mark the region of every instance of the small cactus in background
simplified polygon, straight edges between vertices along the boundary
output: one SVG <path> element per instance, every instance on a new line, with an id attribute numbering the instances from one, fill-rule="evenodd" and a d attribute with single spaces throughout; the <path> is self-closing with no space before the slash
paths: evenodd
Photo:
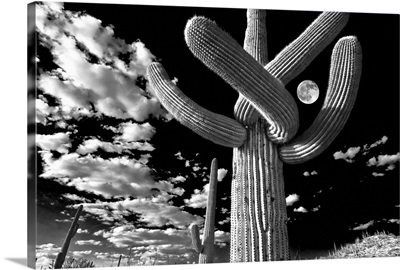
<path id="1" fill-rule="evenodd" d="M 62 246 L 60 253 L 58 253 L 54 264 L 54 269 L 61 269 L 65 259 L 71 240 L 75 235 L 79 227 L 78 221 L 83 208 L 83 207 L 84 206 L 80 205 L 77 210 L 74 218 L 73 222 L 72 222 L 67 234 Z"/>
<path id="2" fill-rule="evenodd" d="M 205 224 L 203 234 L 203 241 L 201 242 L 199 235 L 199 229 L 196 224 L 192 224 L 191 229 L 192 242 L 194 250 L 199 254 L 199 264 L 210 263 L 214 263 L 214 243 L 215 215 L 216 203 L 218 166 L 217 160 L 215 157 L 212 161 L 211 166 L 208 200 L 207 203 Z"/>
<path id="3" fill-rule="evenodd" d="M 244 48 L 212 21 L 203 17 L 195 17 L 189 20 L 185 29 L 185 40 L 191 52 L 240 94 L 234 109 L 235 119 L 216 114 L 201 107 L 182 93 L 176 85 L 172 83 L 167 73 L 160 63 L 152 63 L 148 68 L 148 76 L 150 84 L 161 103 L 177 120 L 201 136 L 217 144 L 233 148 L 233 162 L 231 204 L 231 243 L 230 258 L 231 262 L 282 260 L 290 260 L 283 172 L 283 163 L 294 164 L 305 162 L 317 156 L 327 148 L 345 125 L 355 101 L 361 74 L 361 47 L 355 36 L 341 38 L 336 44 L 332 52 L 329 83 L 323 106 L 313 123 L 302 135 L 295 137 L 299 124 L 299 117 L 297 105 L 290 93 L 286 90 L 285 85 L 302 72 L 325 47 L 331 43 L 348 21 L 349 14 L 337 12 L 324 12 L 296 39 L 281 51 L 272 61 L 268 62 L 265 19 L 267 14 L 262 10 L 247 10 L 247 25 Z M 204 247 L 196 239 L 194 248 L 204 253 Z M 198 229 L 192 228 L 194 238 L 198 239 Z"/>

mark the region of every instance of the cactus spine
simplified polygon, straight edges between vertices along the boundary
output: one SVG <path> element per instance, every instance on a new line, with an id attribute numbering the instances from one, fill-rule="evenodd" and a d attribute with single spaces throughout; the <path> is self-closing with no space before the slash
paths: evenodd
<path id="1" fill-rule="evenodd" d="M 211 167 L 208 199 L 207 204 L 205 224 L 204 228 L 203 237 L 202 243 L 199 236 L 199 229 L 196 224 L 192 224 L 191 228 L 192 242 L 194 250 L 199 254 L 199 264 L 209 263 L 213 263 L 214 259 L 214 234 L 215 224 L 214 226 L 215 218 L 216 201 L 217 189 L 217 185 L 218 165 L 217 160 L 218 159 L 214 158 L 211 163 Z"/>
<path id="2" fill-rule="evenodd" d="M 65 259 L 71 240 L 75 235 L 79 227 L 78 221 L 83 208 L 83 207 L 84 206 L 80 205 L 77 210 L 74 218 L 73 222 L 72 222 L 67 234 L 62 246 L 60 253 L 58 253 L 54 264 L 54 268 L 57 269 L 61 269 Z"/>
<path id="3" fill-rule="evenodd" d="M 246 32 L 244 49 L 214 22 L 202 17 L 195 17 L 189 20 L 185 29 L 185 40 L 191 52 L 240 94 L 234 109 L 236 121 L 235 130 L 239 130 L 238 124 L 246 128 L 246 137 L 239 146 L 233 137 L 234 133 L 223 126 L 211 125 L 210 116 L 217 122 L 219 117 L 207 112 L 203 121 L 195 121 L 195 127 L 187 126 L 205 138 L 219 144 L 224 133 L 233 146 L 233 169 L 231 203 L 231 242 L 230 261 L 235 262 L 277 260 L 290 260 L 288 239 L 286 206 L 283 176 L 283 163 L 295 164 L 304 162 L 316 157 L 328 147 L 346 123 L 355 101 L 361 73 L 361 47 L 355 36 L 341 38 L 336 44 L 332 53 L 329 84 L 323 107 L 313 123 L 302 135 L 295 137 L 299 124 L 297 104 L 284 86 L 303 71 L 324 48 L 332 42 L 348 21 L 349 14 L 336 12 L 324 12 L 296 39 L 286 47 L 272 60 L 268 62 L 265 21 L 266 17 L 264 10 L 247 10 L 248 26 Z M 183 115 L 178 112 L 191 106 L 192 102 L 184 102 L 187 97 L 169 81 L 168 75 L 159 63 L 152 63 L 148 70 L 149 81 L 157 96 L 170 113 L 185 125 L 185 121 L 191 121 L 191 115 Z M 195 118 L 202 118 L 201 111 Z M 168 99 L 167 95 L 174 96 Z"/>

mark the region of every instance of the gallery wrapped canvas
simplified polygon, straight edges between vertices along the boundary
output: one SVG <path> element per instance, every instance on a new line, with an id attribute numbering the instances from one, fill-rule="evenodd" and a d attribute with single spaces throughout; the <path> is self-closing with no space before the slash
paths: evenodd
<path id="1" fill-rule="evenodd" d="M 399 145 L 399 15 L 333 11 L 318 11 L 200 7 L 189 6 L 88 3 L 35 2 L 28 5 L 28 171 L 28 266 L 37 269 L 120 267 L 303 260 L 386 257 L 400 256 Z"/>

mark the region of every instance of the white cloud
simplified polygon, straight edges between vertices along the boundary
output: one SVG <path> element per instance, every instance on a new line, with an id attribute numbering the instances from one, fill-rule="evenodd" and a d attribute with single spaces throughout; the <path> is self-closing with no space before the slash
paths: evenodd
<path id="1" fill-rule="evenodd" d="M 177 152 L 174 156 L 177 156 L 175 157 L 179 160 L 184 160 L 183 156 L 182 158 L 182 153 L 181 152 Z"/>
<path id="2" fill-rule="evenodd" d="M 218 224 L 222 225 L 225 224 L 229 223 L 230 221 L 230 217 L 225 217 L 227 218 L 223 220 L 218 222 Z"/>
<path id="3" fill-rule="evenodd" d="M 155 57 L 151 53 L 142 42 L 135 42 L 131 44 L 127 44 L 122 40 L 115 37 L 112 28 L 101 26 L 101 21 L 85 14 L 78 15 L 72 12 L 65 12 L 61 9 L 54 9 L 45 3 L 37 6 L 37 14 L 36 21 L 40 42 L 50 49 L 55 62 L 60 68 L 39 76 L 38 85 L 41 90 L 60 99 L 64 106 L 88 108 L 90 102 L 102 113 L 108 116 L 119 118 L 133 118 L 138 121 L 145 121 L 150 115 L 167 117 L 166 111 L 162 109 L 156 98 L 147 96 L 136 84 L 137 76 L 145 76 L 145 71 L 147 67 Z M 130 61 L 127 65 L 118 58 L 120 53 L 129 54 Z M 96 64 L 89 62 L 88 52 L 98 57 Z M 78 43 L 83 46 L 83 50 L 78 48 Z"/>
<path id="4" fill-rule="evenodd" d="M 89 231 L 86 229 L 84 229 L 78 228 L 77 233 L 80 234 L 89 234 Z"/>
<path id="5" fill-rule="evenodd" d="M 82 157 L 75 153 L 64 155 L 57 159 L 53 159 L 49 153 L 42 153 L 42 157 L 44 161 L 44 171 L 41 176 L 45 178 L 56 178 L 61 181 L 70 186 L 74 186 L 79 190 L 83 190 L 100 194 L 106 197 L 117 196 L 132 196 L 145 197 L 154 194 L 154 188 L 172 192 L 182 193 L 178 190 L 173 190 L 172 186 L 167 183 L 154 181 L 151 169 L 139 162 L 125 157 L 106 159 L 89 155 Z"/>
<path id="6" fill-rule="evenodd" d="M 294 212 L 307 213 L 308 211 L 308 210 L 301 206 L 302 207 L 300 207 L 296 209 L 294 209 Z"/>
<path id="7" fill-rule="evenodd" d="M 75 244 L 80 245 L 95 245 L 97 246 L 102 245 L 101 241 L 97 241 L 90 239 L 92 240 L 79 240 L 75 242 Z"/>
<path id="8" fill-rule="evenodd" d="M 78 196 L 75 194 L 63 194 L 62 196 L 68 199 L 75 201 L 80 201 L 84 202 L 88 200 L 87 199 L 83 197 Z"/>
<path id="9" fill-rule="evenodd" d="M 320 205 L 317 206 L 313 208 L 312 209 L 313 212 L 317 212 L 320 208 Z"/>
<path id="10" fill-rule="evenodd" d="M 374 172 L 371 174 L 375 177 L 382 177 L 386 175 L 383 173 L 378 173 Z"/>
<path id="11" fill-rule="evenodd" d="M 169 178 L 169 182 L 170 181 L 173 183 L 185 182 L 186 180 L 186 178 L 182 176 L 179 175 L 179 176 Z"/>
<path id="12" fill-rule="evenodd" d="M 225 214 L 226 213 L 229 211 L 227 208 L 222 207 L 221 209 L 221 213 Z"/>
<path id="13" fill-rule="evenodd" d="M 37 257 L 36 264 L 36 268 L 39 269 L 42 267 L 46 269 L 50 266 L 55 259 L 57 255 L 61 250 L 61 248 L 56 245 L 51 243 L 46 243 L 48 244 L 36 245 L 36 259 Z"/>
<path id="14" fill-rule="evenodd" d="M 96 152 L 100 148 L 107 152 L 111 152 L 122 153 L 125 151 L 130 150 L 151 151 L 155 150 L 153 146 L 147 142 L 130 142 L 118 141 L 118 136 L 114 142 L 103 142 L 96 138 L 88 139 L 83 142 L 77 149 L 77 153 L 84 155 L 85 154 Z"/>
<path id="15" fill-rule="evenodd" d="M 395 223 L 400 224 L 400 219 L 391 219 L 387 221 L 390 223 Z"/>
<path id="16" fill-rule="evenodd" d="M 299 196 L 296 194 L 291 194 L 287 197 L 286 198 L 286 205 L 288 206 L 292 206 L 295 202 L 299 201 Z"/>
<path id="17" fill-rule="evenodd" d="M 32 116 L 36 116 L 36 120 L 35 118 L 36 123 L 40 123 L 45 125 L 47 122 L 47 117 L 58 110 L 56 109 L 58 108 L 49 106 L 44 100 L 40 99 L 36 99 L 35 110 L 36 108 L 36 114 L 34 113 L 33 112 Z"/>
<path id="18" fill-rule="evenodd" d="M 333 155 L 336 160 L 338 159 L 342 159 L 349 163 L 353 162 L 353 160 L 352 160 L 359 151 L 360 151 L 361 147 L 351 147 L 344 153 L 340 151 L 336 152 Z"/>
<path id="19" fill-rule="evenodd" d="M 190 199 L 184 199 L 186 206 L 194 208 L 205 208 L 207 205 L 208 196 L 209 192 L 209 184 L 208 182 L 205 186 L 204 184 L 203 190 L 201 191 L 197 189 L 194 190 L 194 194 L 192 194 Z"/>
<path id="20" fill-rule="evenodd" d="M 226 175 L 228 171 L 227 169 L 221 168 L 219 169 L 218 170 L 218 176 L 217 178 L 220 183 L 224 178 Z"/>
<path id="21" fill-rule="evenodd" d="M 71 219 L 64 219 L 62 220 L 58 219 L 53 220 L 56 222 L 65 223 L 70 223 L 71 221 Z"/>
<path id="22" fill-rule="evenodd" d="M 363 149 L 364 153 L 363 153 L 364 155 L 368 153 L 368 149 L 369 150 L 372 148 L 376 147 L 381 144 L 385 144 L 387 142 L 388 138 L 387 136 L 383 136 L 381 139 L 372 144 L 368 146 L 369 145 L 364 145 Z"/>
<path id="23" fill-rule="evenodd" d="M 132 225 L 123 225 L 121 226 L 117 226 L 110 230 L 102 232 L 102 237 L 106 238 L 109 242 L 113 244 L 115 247 L 124 248 L 134 245 L 135 247 L 139 247 L 143 246 L 147 247 L 151 246 L 170 245 L 168 244 L 177 245 L 191 246 L 191 240 L 185 231 L 168 228 L 169 229 L 154 229 L 136 228 Z"/>
<path id="24" fill-rule="evenodd" d="M 374 224 L 374 221 L 373 220 L 365 224 L 362 224 L 358 226 L 353 228 L 352 230 L 364 230 L 368 228 L 369 227 Z"/>
<path id="25" fill-rule="evenodd" d="M 311 172 L 306 171 L 302 174 L 306 177 L 309 177 L 311 175 L 318 175 L 318 174 L 315 170 Z"/>
<path id="26" fill-rule="evenodd" d="M 121 139 L 128 142 L 143 140 L 145 141 L 150 140 L 155 133 L 155 128 L 148 123 L 139 124 L 128 122 L 130 123 L 125 123 L 121 124 L 121 128 L 122 132 Z"/>
<path id="27" fill-rule="evenodd" d="M 50 135 L 43 135 L 37 134 L 36 137 L 36 143 L 41 149 L 46 150 L 53 150 L 57 151 L 61 153 L 68 153 L 68 149 L 71 145 L 69 137 L 69 133 L 63 133 L 59 132 L 61 133 L 57 133 Z"/>
<path id="28" fill-rule="evenodd" d="M 394 165 L 394 163 L 398 162 L 400 158 L 400 153 L 398 153 L 394 155 L 379 155 L 376 159 L 376 157 L 371 158 L 367 163 L 367 166 L 381 166 L 390 165 Z"/>
<path id="29" fill-rule="evenodd" d="M 202 168 L 198 166 L 198 163 L 196 163 L 195 166 L 192 167 L 192 170 L 196 172 L 200 170 Z"/>
<path id="30" fill-rule="evenodd" d="M 36 255 L 37 257 L 46 256 L 55 256 L 61 251 L 61 247 L 59 247 L 56 245 L 52 243 L 46 243 L 48 244 L 36 245 Z"/>
<path id="31" fill-rule="evenodd" d="M 216 231 L 215 232 L 215 241 L 218 242 L 222 242 L 229 243 L 230 241 L 230 233 L 228 232 L 223 231 L 219 230 L 218 230 Z"/>
<path id="32" fill-rule="evenodd" d="M 76 257 L 81 257 L 86 256 L 92 253 L 92 250 L 87 250 L 83 251 L 72 251 L 73 256 Z"/>
<path id="33" fill-rule="evenodd" d="M 178 228 L 185 228 L 194 222 L 202 222 L 203 218 L 191 214 L 178 207 L 172 205 L 165 201 L 156 202 L 151 199 L 141 199 L 134 199 L 132 200 L 128 199 L 118 202 L 102 202 L 90 204 L 84 204 L 84 210 L 98 217 L 102 221 L 112 221 L 116 220 L 123 221 L 123 215 L 127 215 L 129 214 L 128 210 L 132 212 L 140 215 L 139 220 L 152 226 L 159 227 L 167 225 L 172 225 Z"/>
<path id="34" fill-rule="evenodd" d="M 93 233 L 94 236 L 99 236 L 103 234 L 104 232 L 104 230 L 100 230 Z"/>

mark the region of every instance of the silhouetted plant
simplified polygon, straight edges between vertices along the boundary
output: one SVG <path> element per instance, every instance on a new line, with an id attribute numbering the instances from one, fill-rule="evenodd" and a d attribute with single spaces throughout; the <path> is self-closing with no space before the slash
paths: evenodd
<path id="1" fill-rule="evenodd" d="M 152 63 L 148 68 L 148 76 L 150 84 L 160 102 L 178 121 L 204 138 L 217 144 L 233 148 L 233 168 L 231 202 L 231 243 L 230 262 L 278 260 L 290 260 L 285 194 L 282 168 L 284 162 L 288 164 L 298 164 L 316 157 L 326 149 L 343 128 L 354 105 L 361 74 L 361 47 L 356 37 L 352 36 L 341 38 L 336 44 L 332 52 L 329 83 L 323 106 L 313 123 L 303 134 L 295 138 L 299 125 L 299 117 L 297 105 L 294 99 L 284 86 L 302 72 L 327 45 L 331 43 L 348 21 L 349 14 L 337 12 L 324 12 L 295 40 L 282 50 L 272 61 L 268 62 L 267 47 L 266 12 L 262 10 L 248 10 L 244 49 L 228 34 L 219 28 L 216 23 L 206 18 L 196 16 L 188 21 L 185 30 L 185 40 L 191 52 L 240 94 L 234 109 L 235 119 L 214 113 L 200 106 L 184 94 L 170 79 L 167 73 L 160 63 Z"/>

